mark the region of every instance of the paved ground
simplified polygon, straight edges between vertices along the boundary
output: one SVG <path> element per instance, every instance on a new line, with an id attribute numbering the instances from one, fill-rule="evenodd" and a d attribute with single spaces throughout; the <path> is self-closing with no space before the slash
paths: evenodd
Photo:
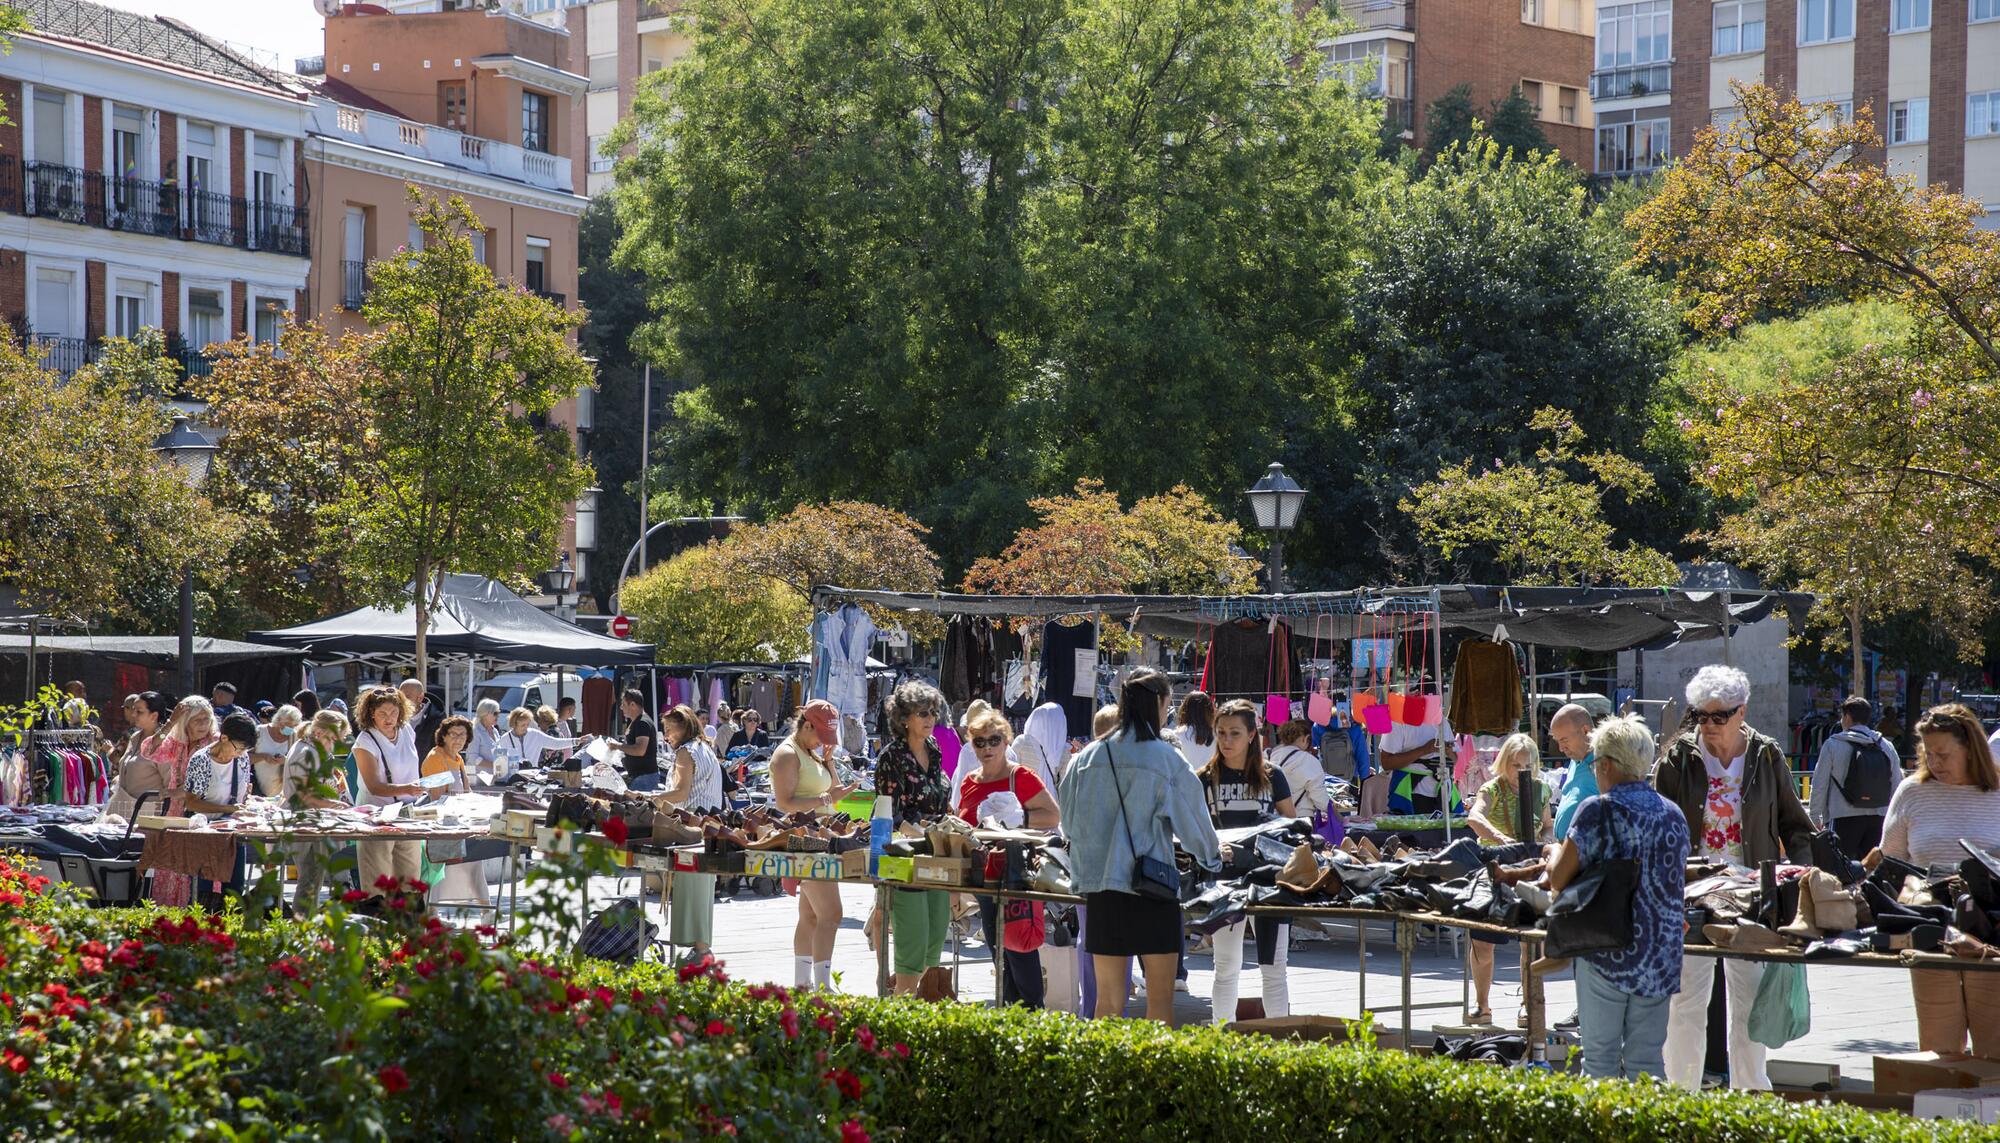
<path id="1" fill-rule="evenodd" d="M 1907 974 L 1899 970 L 1815 965 L 1808 971 L 1813 997 L 1813 1029 L 1808 1036 L 1772 1053 L 1772 1059 L 1837 1064 L 1848 1087 L 1868 1085 L 1873 1054 L 1915 1051 L 1915 1024 Z M 791 984 L 793 977 L 792 935 L 797 903 L 789 897 L 765 898 L 746 893 L 716 903 L 715 950 L 737 979 Z M 1293 940 L 1289 974 L 1293 1012 L 1355 1017 L 1362 1007 L 1355 926 L 1341 923 L 1330 941 Z M 1442 1004 L 1412 1013 L 1419 1038 L 1434 1027 L 1458 1024 L 1465 987 L 1461 951 L 1455 954 L 1449 936 L 1424 938 L 1413 958 L 1412 1000 L 1416 1004 Z M 862 923 L 873 903 L 873 891 L 859 887 L 842 887 L 846 912 L 836 944 L 834 969 L 840 992 L 874 994 L 877 964 L 863 937 Z M 1371 926 L 1366 997 L 1381 1026 L 1394 1029 L 1401 1024 L 1398 960 L 1389 925 Z M 959 991 L 962 1000 L 992 1001 L 993 977 L 985 946 L 977 941 L 976 919 L 972 939 L 956 947 L 961 960 Z M 1208 1020 L 1213 963 L 1205 953 L 1189 957 L 1189 992 L 1177 997 L 1176 1014 L 1182 1024 Z M 1498 949 L 1493 1005 L 1498 1020 L 1511 1023 L 1519 1006 L 1518 945 Z M 1574 984 L 1567 974 L 1546 982 L 1551 1021 L 1574 1013 Z M 597 879 L 592 888 L 593 901 L 608 901 L 621 887 L 608 879 Z M 1259 974 L 1247 967 L 1241 984 L 1245 996 L 1257 995 Z M 629 895 L 635 883 L 627 879 L 621 888 Z"/>

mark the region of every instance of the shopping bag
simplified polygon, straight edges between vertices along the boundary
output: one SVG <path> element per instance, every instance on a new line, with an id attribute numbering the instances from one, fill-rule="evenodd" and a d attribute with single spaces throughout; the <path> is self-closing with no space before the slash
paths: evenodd
<path id="1" fill-rule="evenodd" d="M 1441 701 L 1438 695 L 1425 693 L 1408 696 L 1405 701 L 1404 722 L 1408 725 L 1422 727 L 1430 727 L 1438 725 L 1441 721 Z"/>
<path id="2" fill-rule="evenodd" d="M 1401 693 L 1391 692 L 1386 696 L 1386 705 L 1389 718 L 1393 723 L 1408 724 L 1406 716 L 1407 704 L 1407 696 Z"/>
<path id="3" fill-rule="evenodd" d="M 1365 722 L 1365 712 L 1379 702 L 1371 692 L 1363 690 L 1356 692 L 1353 696 L 1351 704 L 1352 717 L 1359 722 Z"/>
<path id="4" fill-rule="evenodd" d="M 1752 1040 L 1769 1048 L 1779 1048 L 1808 1034 L 1811 1030 L 1810 1005 L 1805 969 L 1802 964 L 1766 963 L 1749 1018 L 1748 1033 Z"/>
<path id="5" fill-rule="evenodd" d="M 1290 720 L 1291 712 L 1291 702 L 1285 695 L 1271 694 L 1266 697 L 1264 715 L 1266 724 L 1275 727 Z"/>
<path id="6" fill-rule="evenodd" d="M 1043 946 L 1046 934 L 1043 902 L 1008 899 L 1002 908 L 1005 921 L 1003 943 L 1007 951 L 1021 953 L 1034 952 Z"/>
<path id="7" fill-rule="evenodd" d="M 1316 691 L 1307 698 L 1307 718 L 1316 725 L 1323 727 L 1330 726 L 1334 712 L 1334 707 L 1330 696 Z"/>
<path id="8" fill-rule="evenodd" d="M 1383 735 L 1390 733 L 1394 727 L 1390 707 L 1378 703 L 1367 707 L 1363 720 L 1365 728 L 1370 734 Z"/>

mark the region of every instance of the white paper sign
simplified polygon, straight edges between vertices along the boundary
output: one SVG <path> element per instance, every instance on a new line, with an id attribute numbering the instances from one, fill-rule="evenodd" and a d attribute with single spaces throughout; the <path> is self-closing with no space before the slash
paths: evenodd
<path id="1" fill-rule="evenodd" d="M 1074 652 L 1074 666 L 1075 672 L 1072 693 L 1073 697 L 1084 698 L 1094 698 L 1096 694 L 1096 675 L 1098 659 L 1097 649 L 1079 649 Z"/>
<path id="2" fill-rule="evenodd" d="M 611 763 L 620 752 L 611 740 L 601 737 L 593 741 L 582 752 L 594 761 L 602 763 Z"/>

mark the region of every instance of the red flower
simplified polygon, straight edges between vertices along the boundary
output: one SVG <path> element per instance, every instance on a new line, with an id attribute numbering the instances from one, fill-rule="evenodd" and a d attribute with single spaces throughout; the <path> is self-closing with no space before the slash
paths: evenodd
<path id="1" fill-rule="evenodd" d="M 841 1143 L 870 1143 L 871 1138 L 868 1132 L 857 1121 L 849 1120 L 843 1123 L 841 1127 Z"/>
<path id="2" fill-rule="evenodd" d="M 378 1070 L 377 1077 L 385 1092 L 389 1094 L 400 1093 L 408 1088 L 409 1082 L 405 1072 L 399 1065 L 389 1064 Z"/>
<path id="3" fill-rule="evenodd" d="M 406 882 L 411 892 L 416 893 L 425 893 L 430 887 L 429 883 L 417 878 L 409 878 Z"/>
<path id="4" fill-rule="evenodd" d="M 864 1050 L 873 1051 L 876 1047 L 876 1037 L 868 1027 L 864 1025 L 856 1029 L 854 1035 L 856 1041 Z"/>
<path id="5" fill-rule="evenodd" d="M 798 1013 L 795 1009 L 788 1007 L 782 1011 L 780 1018 L 781 1029 L 788 1040 L 797 1039 L 801 1031 Z"/>
<path id="6" fill-rule="evenodd" d="M 892 1046 L 892 1051 L 898 1058 L 905 1059 L 909 1058 L 911 1051 L 909 1047 L 906 1043 L 898 1042 Z"/>
<path id="7" fill-rule="evenodd" d="M 346 891 L 340 899 L 347 904 L 355 904 L 367 900 L 371 895 L 364 890 L 357 889 Z"/>
<path id="8" fill-rule="evenodd" d="M 602 824 L 601 829 L 605 836 L 615 844 L 622 845 L 626 842 L 629 836 L 629 831 L 626 823 L 622 818 L 614 816 L 605 820 Z"/>
<path id="9" fill-rule="evenodd" d="M 861 1082 L 852 1072 L 841 1067 L 826 1072 L 822 1078 L 832 1082 L 844 1097 L 851 1100 L 858 1100 L 861 1096 L 862 1087 Z"/>
<path id="10" fill-rule="evenodd" d="M 374 883 L 376 888 L 392 892 L 398 890 L 401 884 L 397 878 L 388 873 L 378 877 Z"/>
<path id="11" fill-rule="evenodd" d="M 815 1018 L 814 1025 L 820 1032 L 831 1034 L 836 1030 L 836 1024 L 832 1017 L 822 1014 Z"/>
<path id="12" fill-rule="evenodd" d="M 9 1070 L 18 1074 L 26 1072 L 30 1065 L 30 1060 L 9 1047 L 0 1056 L 0 1062 Z"/>
<path id="13" fill-rule="evenodd" d="M 567 1089 L 569 1086 L 569 1082 L 565 1076 L 558 1072 L 550 1072 L 546 1077 L 548 1082 L 553 1086 L 560 1089 Z"/>
<path id="14" fill-rule="evenodd" d="M 719 1019 L 711 1019 L 706 1026 L 705 1034 L 711 1037 L 721 1036 L 728 1031 L 727 1025 Z"/>

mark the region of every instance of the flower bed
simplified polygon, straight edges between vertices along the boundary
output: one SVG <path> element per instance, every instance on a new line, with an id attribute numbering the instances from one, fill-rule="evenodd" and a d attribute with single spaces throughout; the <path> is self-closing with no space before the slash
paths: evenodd
<path id="1" fill-rule="evenodd" d="M 521 955 L 489 930 L 455 931 L 416 917 L 415 899 L 391 900 L 387 923 L 367 926 L 337 909 L 321 919 L 259 926 L 154 909 L 91 911 L 67 892 L 0 860 L 0 1015 L 9 1029 L 0 1048 L 0 1136 L 9 1139 L 671 1139 L 993 1141 L 1044 1140 L 1475 1141 L 1479 1143 L 1855 1141 L 2000 1140 L 1999 1130 L 1787 1103 L 1764 1095 L 1701 1094 L 1432 1060 L 1360 1046 L 1293 1045 L 1201 1028 L 1172 1031 L 1141 1021 L 1082 1022 L 1057 1014 L 796 994 L 778 987 L 730 985 L 718 963 L 627 968 Z"/>

